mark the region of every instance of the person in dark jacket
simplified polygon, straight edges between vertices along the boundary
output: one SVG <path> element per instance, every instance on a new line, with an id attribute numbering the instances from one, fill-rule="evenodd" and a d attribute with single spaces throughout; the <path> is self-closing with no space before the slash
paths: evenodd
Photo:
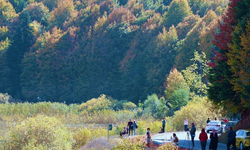
<path id="1" fill-rule="evenodd" d="M 162 121 L 162 127 L 164 133 L 165 131 L 165 129 L 166 121 L 164 117 Z"/>
<path id="2" fill-rule="evenodd" d="M 196 128 L 193 122 L 192 121 L 191 126 L 192 126 L 190 132 L 192 144 L 193 148 L 194 146 L 194 140 L 195 136 Z"/>
<path id="3" fill-rule="evenodd" d="M 132 125 L 134 133 L 134 135 L 136 135 L 136 131 L 137 125 L 135 119 Z"/>
<path id="4" fill-rule="evenodd" d="M 227 150 L 229 150 L 229 148 L 232 144 L 233 145 L 233 149 L 236 150 L 236 144 L 235 146 L 236 140 L 236 133 L 232 128 L 231 126 L 229 129 L 229 131 L 227 135 L 228 139 L 227 146 Z"/>
<path id="5" fill-rule="evenodd" d="M 210 118 L 208 118 L 206 122 L 207 122 L 207 124 L 210 122 Z"/>
<path id="6" fill-rule="evenodd" d="M 209 147 L 209 149 L 213 150 L 217 150 L 218 140 L 218 136 L 216 132 L 215 133 L 215 129 L 213 129 L 213 131 L 210 135 L 210 139 L 211 139 Z"/>
<path id="7" fill-rule="evenodd" d="M 208 138 L 207 133 L 206 133 L 204 128 L 203 127 L 199 136 L 201 147 L 202 150 L 205 150 L 207 141 Z"/>
<path id="8" fill-rule="evenodd" d="M 130 133 L 132 136 L 133 129 L 133 125 L 132 127 L 133 123 L 131 119 L 130 119 L 128 123 L 128 133 L 130 137 Z"/>

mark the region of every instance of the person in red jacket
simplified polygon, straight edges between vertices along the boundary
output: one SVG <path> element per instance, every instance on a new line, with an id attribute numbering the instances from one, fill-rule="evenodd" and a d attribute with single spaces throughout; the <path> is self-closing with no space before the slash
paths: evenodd
<path id="1" fill-rule="evenodd" d="M 205 150 L 207 141 L 208 138 L 207 133 L 206 133 L 204 128 L 203 127 L 199 136 L 201 147 L 202 150 Z"/>

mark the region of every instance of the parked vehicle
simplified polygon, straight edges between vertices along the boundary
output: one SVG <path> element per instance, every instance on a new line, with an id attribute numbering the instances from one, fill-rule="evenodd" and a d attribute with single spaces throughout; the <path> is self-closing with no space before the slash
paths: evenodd
<path id="1" fill-rule="evenodd" d="M 218 133 L 222 133 L 223 132 L 224 133 L 225 132 L 225 128 L 226 124 L 224 121 L 220 121 L 214 120 L 212 121 L 210 121 L 206 126 L 206 132 L 208 133 L 214 129 L 216 129 L 214 130 Z"/>
<path id="2" fill-rule="evenodd" d="M 237 121 L 230 121 L 226 124 L 225 129 L 228 130 L 229 130 L 229 127 L 233 127 L 239 122 Z"/>
<path id="3" fill-rule="evenodd" d="M 250 129 L 245 129 L 247 130 L 243 129 L 240 129 L 242 130 L 238 130 L 236 133 L 236 147 L 240 149 L 241 150 L 245 149 L 246 148 L 250 148 Z"/>

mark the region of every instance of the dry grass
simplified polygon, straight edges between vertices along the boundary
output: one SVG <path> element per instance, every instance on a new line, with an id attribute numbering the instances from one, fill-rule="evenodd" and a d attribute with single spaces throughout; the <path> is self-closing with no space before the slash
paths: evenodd
<path id="1" fill-rule="evenodd" d="M 110 149 L 115 146 L 117 145 L 120 140 L 121 139 L 115 138 L 117 139 L 112 138 L 108 139 L 109 138 L 100 137 L 102 138 L 97 138 L 90 141 L 84 146 L 79 149 L 80 150 L 88 150 L 92 149 L 97 150 L 105 150 Z"/>

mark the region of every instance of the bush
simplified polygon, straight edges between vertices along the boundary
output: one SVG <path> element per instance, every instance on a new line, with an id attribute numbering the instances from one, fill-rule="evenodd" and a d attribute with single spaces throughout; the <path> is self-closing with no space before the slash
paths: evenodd
<path id="1" fill-rule="evenodd" d="M 105 137 L 107 137 L 107 132 L 108 132 L 107 128 L 103 127 L 94 127 L 90 128 L 92 127 L 86 128 L 88 127 L 84 127 L 82 128 L 77 128 L 71 129 L 74 133 L 74 140 L 76 141 L 74 147 L 72 148 L 77 149 L 81 148 L 80 147 L 85 145 L 90 141 L 96 138 Z M 112 130 L 111 132 L 110 130 L 110 135 L 115 135 L 114 130 Z M 108 128 L 108 125 L 107 126 Z"/>
<path id="2" fill-rule="evenodd" d="M 12 97 L 6 93 L 5 94 L 1 93 L 0 94 L 0 103 L 8 103 L 8 102 Z"/>
<path id="3" fill-rule="evenodd" d="M 163 145 L 156 149 L 159 150 L 178 150 L 179 149 L 178 146 L 177 146 L 173 143 L 167 143 Z"/>
<path id="4" fill-rule="evenodd" d="M 123 104 L 123 109 L 126 110 L 135 110 L 137 108 L 136 104 L 135 104 L 132 102 L 128 102 Z"/>
<path id="5" fill-rule="evenodd" d="M 12 127 L 12 128 L 8 134 L 8 139 L 4 140 L 1 146 L 2 149 L 15 150 L 21 149 L 25 150 L 34 149 L 34 148 L 39 149 L 43 149 L 66 150 L 71 149 L 74 142 L 73 138 L 73 134 L 69 131 L 67 129 L 63 124 L 54 117 L 49 117 L 41 115 L 38 116 L 33 118 L 28 118 L 20 123 L 19 125 Z"/>
<path id="6" fill-rule="evenodd" d="M 123 150 L 141 150 L 144 146 L 145 148 L 145 141 L 146 143 L 145 138 L 146 140 L 145 136 L 140 136 L 136 137 L 127 139 L 122 139 L 116 146 L 112 147 L 112 149 L 110 150 L 118 150 L 116 149 Z"/>
<path id="7" fill-rule="evenodd" d="M 96 111 L 108 109 L 111 109 L 113 107 L 113 103 L 105 96 L 107 95 L 102 94 L 104 95 L 100 95 L 100 97 L 96 98 L 94 98 L 90 100 L 85 103 L 82 103 L 79 108 L 80 111 L 84 110 L 90 113 Z"/>
<path id="8" fill-rule="evenodd" d="M 148 96 L 144 103 L 144 110 L 143 115 L 146 115 L 147 116 L 151 114 L 154 118 L 159 119 L 161 119 L 166 116 L 168 112 L 168 108 L 167 108 L 165 99 L 162 97 L 161 96 L 160 100 L 156 94 L 151 94 L 153 95 Z"/>
<path id="9" fill-rule="evenodd" d="M 125 104 L 123 103 L 127 103 L 130 101 L 126 100 L 119 100 L 121 101 L 116 101 L 114 106 L 114 110 L 118 111 L 119 110 L 123 110 L 124 109 L 123 105 Z"/>
<path id="10" fill-rule="evenodd" d="M 187 105 L 182 107 L 181 108 L 179 111 L 176 111 L 173 120 L 173 126 L 175 130 L 179 131 L 184 130 L 183 123 L 185 116 L 188 120 L 189 122 L 189 126 L 193 121 L 195 124 L 197 130 L 198 128 L 198 130 L 205 127 L 207 118 L 215 118 L 215 117 L 219 118 L 220 115 L 215 113 L 211 108 L 212 108 L 212 105 L 209 101 L 208 103 L 207 97 L 195 97 L 194 100 L 190 101 L 189 101 Z"/>

